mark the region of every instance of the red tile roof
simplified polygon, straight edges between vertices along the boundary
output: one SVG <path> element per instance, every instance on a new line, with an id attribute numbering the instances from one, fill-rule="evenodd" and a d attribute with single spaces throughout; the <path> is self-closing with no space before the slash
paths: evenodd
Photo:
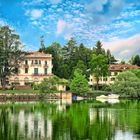
<path id="1" fill-rule="evenodd" d="M 137 65 L 123 64 L 112 64 L 109 66 L 109 70 L 112 71 L 123 71 L 129 69 L 139 69 L 140 67 L 137 66 Z"/>
<path id="2" fill-rule="evenodd" d="M 48 54 L 44 52 L 35 51 L 37 52 L 30 52 L 27 54 Z"/>

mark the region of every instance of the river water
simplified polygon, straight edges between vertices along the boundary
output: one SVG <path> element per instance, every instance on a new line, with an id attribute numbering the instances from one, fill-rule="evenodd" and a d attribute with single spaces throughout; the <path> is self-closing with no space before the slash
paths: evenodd
<path id="1" fill-rule="evenodd" d="M 8 102 L 4 103 L 0 102 L 0 140 L 140 140 L 140 100 L 134 100 L 102 101 L 90 100 L 75 102 L 68 101 L 64 101 L 58 100 L 60 101 L 54 101 L 32 102 Z"/>

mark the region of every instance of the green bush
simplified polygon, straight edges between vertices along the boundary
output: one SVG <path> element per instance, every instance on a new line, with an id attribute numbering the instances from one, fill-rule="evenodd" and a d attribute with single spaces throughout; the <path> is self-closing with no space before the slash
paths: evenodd
<path id="1" fill-rule="evenodd" d="M 109 85 L 103 85 L 101 89 L 103 91 L 111 91 L 111 86 Z"/>
<path id="2" fill-rule="evenodd" d="M 84 94 L 88 92 L 89 91 L 89 87 L 88 82 L 85 76 L 86 75 L 83 75 L 79 69 L 76 69 L 74 73 L 74 77 L 73 78 L 70 82 L 70 88 L 71 92 L 78 94 Z"/>
<path id="3" fill-rule="evenodd" d="M 117 77 L 118 81 L 117 81 L 112 85 L 111 86 L 111 90 L 115 93 L 120 95 L 120 97 L 126 97 L 133 98 L 140 97 L 140 80 L 138 76 L 134 73 L 130 71 L 127 71 L 122 73 Z M 120 79 L 122 80 L 119 80 Z"/>
<path id="4" fill-rule="evenodd" d="M 106 91 L 98 90 L 92 90 L 94 91 L 90 91 L 85 95 L 87 96 L 95 98 L 98 96 L 102 95 L 106 95 L 110 92 Z"/>
<path id="5" fill-rule="evenodd" d="M 40 86 L 40 84 L 33 83 L 32 85 L 32 89 L 35 90 L 39 90 Z"/>

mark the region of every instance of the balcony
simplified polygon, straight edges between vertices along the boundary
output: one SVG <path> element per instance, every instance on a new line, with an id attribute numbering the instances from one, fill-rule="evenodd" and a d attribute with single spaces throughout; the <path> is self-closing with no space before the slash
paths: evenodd
<path id="1" fill-rule="evenodd" d="M 48 76 L 48 74 L 41 74 L 33 73 L 32 76 Z"/>
<path id="2" fill-rule="evenodd" d="M 23 64 L 24 69 L 25 68 L 29 68 L 29 65 L 27 64 Z"/>
<path id="3" fill-rule="evenodd" d="M 31 64 L 31 67 L 39 66 L 40 67 L 43 65 L 39 64 Z"/>
<path id="4" fill-rule="evenodd" d="M 48 64 L 44 64 L 44 67 L 48 68 Z"/>

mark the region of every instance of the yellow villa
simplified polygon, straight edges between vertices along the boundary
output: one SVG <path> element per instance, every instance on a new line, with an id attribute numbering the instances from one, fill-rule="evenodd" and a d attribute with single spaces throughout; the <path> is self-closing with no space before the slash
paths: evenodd
<path id="1" fill-rule="evenodd" d="M 136 66 L 137 65 L 123 64 L 111 64 L 109 67 L 109 72 L 107 77 L 100 77 L 99 80 L 99 84 L 101 85 L 106 84 L 110 84 L 114 83 L 114 82 L 116 78 L 117 75 L 118 77 L 119 73 L 120 73 L 127 70 L 132 69 L 139 69 L 140 67 Z M 94 75 L 90 75 L 89 82 L 90 85 L 93 86 L 91 85 L 96 85 L 96 77 L 95 79 Z"/>
<path id="2" fill-rule="evenodd" d="M 22 85 L 20 86 L 29 85 L 31 83 L 35 82 L 36 83 L 40 83 L 44 78 L 48 78 L 48 77 L 52 76 L 52 56 L 53 55 L 42 52 L 29 52 L 25 57 L 24 61 L 22 61 L 18 69 L 17 70 L 17 74 L 13 75 L 8 78 L 9 81 L 8 81 L 10 85 Z"/>

